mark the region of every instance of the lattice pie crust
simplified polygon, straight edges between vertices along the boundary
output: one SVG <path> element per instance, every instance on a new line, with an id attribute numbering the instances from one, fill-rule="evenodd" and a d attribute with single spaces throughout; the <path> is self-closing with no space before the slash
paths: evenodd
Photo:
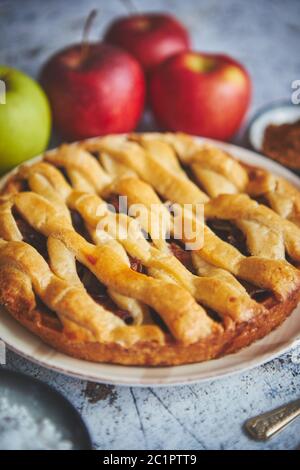
<path id="1" fill-rule="evenodd" d="M 20 167 L 7 181 L 0 198 L 0 302 L 19 322 L 55 348 L 70 355 L 87 360 L 135 365 L 173 365 L 207 360 L 233 352 L 264 336 L 277 326 L 292 312 L 300 297 L 298 264 L 300 260 L 300 196 L 298 190 L 288 182 L 264 170 L 244 165 L 218 148 L 201 144 L 187 134 L 154 134 L 115 135 L 63 146 L 54 151 L 46 153 L 41 161 Z M 162 223 L 172 231 L 174 227 L 173 217 L 164 201 L 186 204 L 204 203 L 204 246 L 193 251 L 183 250 L 183 241 L 154 236 L 153 231 Z M 116 205 L 117 196 L 126 196 L 129 205 L 142 204 L 150 211 L 150 206 L 155 204 L 154 222 L 149 229 L 144 219 L 131 220 L 133 229 L 125 239 L 112 232 L 111 223 L 98 230 L 99 221 L 114 220 L 117 227 L 128 222 L 128 214 L 110 211 L 107 202 Z"/>

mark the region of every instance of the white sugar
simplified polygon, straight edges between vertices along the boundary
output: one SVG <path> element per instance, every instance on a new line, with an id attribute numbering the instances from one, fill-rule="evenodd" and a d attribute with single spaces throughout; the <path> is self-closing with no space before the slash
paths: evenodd
<path id="1" fill-rule="evenodd" d="M 60 432 L 49 418 L 38 419 L 33 416 L 28 408 L 23 405 L 10 403 L 9 399 L 5 397 L 0 397 L 0 450 L 71 450 L 73 446 L 69 440 L 64 440 Z"/>

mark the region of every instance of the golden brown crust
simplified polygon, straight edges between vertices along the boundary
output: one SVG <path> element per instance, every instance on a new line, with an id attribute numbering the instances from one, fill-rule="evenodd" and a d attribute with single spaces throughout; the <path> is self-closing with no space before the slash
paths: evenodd
<path id="1" fill-rule="evenodd" d="M 11 315 L 25 327 L 38 336 L 46 343 L 61 352 L 76 358 L 96 362 L 143 366 L 167 366 L 201 362 L 236 352 L 241 349 L 264 337 L 281 324 L 291 313 L 297 305 L 300 299 L 300 291 L 295 291 L 291 297 L 284 302 L 276 304 L 266 312 L 256 317 L 249 322 L 241 323 L 238 327 L 233 329 L 229 327 L 221 334 L 217 334 L 207 340 L 189 345 L 182 345 L 171 340 L 161 347 L 155 343 L 144 342 L 138 343 L 128 349 L 116 344 L 104 344 L 93 342 L 82 342 L 74 341 L 62 332 L 46 326 L 41 323 L 40 318 L 42 314 L 38 310 L 34 310 L 33 320 L 24 314 L 24 308 L 12 305 L 8 309 Z M 5 294 L 2 300 L 5 305 Z"/>
<path id="2" fill-rule="evenodd" d="M 199 146 L 193 138 L 180 134 L 147 134 L 128 136 L 110 136 L 59 148 L 54 152 L 46 154 L 44 161 L 20 168 L 5 184 L 0 201 L 0 302 L 20 323 L 58 350 L 75 357 L 93 361 L 135 365 L 173 365 L 204 361 L 237 351 L 269 333 L 291 313 L 300 299 L 300 273 L 296 266 L 300 260 L 298 217 L 299 193 L 291 184 L 265 171 L 241 164 L 226 153 L 210 146 Z M 173 253 L 163 234 L 156 239 L 154 235 L 160 223 L 173 234 L 174 220 L 159 197 L 179 204 L 205 202 L 205 219 L 227 220 L 245 234 L 249 255 L 223 240 L 204 224 L 204 245 L 192 254 L 191 260 L 194 270 L 190 271 Z M 131 326 L 95 301 L 86 290 L 76 270 L 76 262 L 80 263 L 102 283 L 117 306 L 129 311 L 135 323 Z M 115 194 L 127 196 L 129 205 L 142 203 L 146 209 L 146 218 L 137 220 L 124 214 L 113 214 L 108 211 L 105 200 Z M 28 225 L 47 240 L 47 260 L 23 239 L 23 234 L 15 219 L 15 209 Z M 270 292 L 267 300 L 260 303 L 252 299 L 241 283 L 241 279 Z M 115 221 L 118 227 L 132 223 L 130 234 L 125 240 L 109 228 L 97 230 L 100 221 Z M 75 210 L 82 219 L 90 241 L 75 231 L 70 212 Z M 145 230 L 151 204 L 157 205 L 149 231 L 151 242 L 145 241 L 140 226 Z M 137 272 L 130 267 L 130 258 L 137 259 L 148 272 Z M 149 309 L 154 309 L 168 328 L 168 333 L 151 316 Z M 255 198 L 263 197 L 271 208 L 250 199 L 244 192 Z M 201 188 L 188 177 L 181 164 L 188 167 Z M 50 316 L 40 306 L 40 300 L 50 309 Z M 293 265 L 285 259 L 285 249 L 293 261 Z M 98 151 L 99 163 L 91 154 Z"/>

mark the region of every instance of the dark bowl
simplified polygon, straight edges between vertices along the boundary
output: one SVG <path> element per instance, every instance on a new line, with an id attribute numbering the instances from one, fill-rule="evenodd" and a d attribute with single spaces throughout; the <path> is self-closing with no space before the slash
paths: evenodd
<path id="1" fill-rule="evenodd" d="M 78 412 L 68 400 L 60 393 L 48 385 L 36 379 L 22 373 L 0 368 L 0 396 L 6 394 L 11 403 L 26 406 L 36 419 L 50 418 L 63 437 L 62 438 L 72 442 L 73 450 L 92 450 L 92 445 L 91 438 L 87 428 L 83 420 Z"/>

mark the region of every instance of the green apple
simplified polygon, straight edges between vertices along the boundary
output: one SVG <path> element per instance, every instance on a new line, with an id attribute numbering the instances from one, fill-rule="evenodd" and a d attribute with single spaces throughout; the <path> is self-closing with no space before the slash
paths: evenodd
<path id="1" fill-rule="evenodd" d="M 0 64 L 0 93 L 2 98 L 0 101 L 0 173 L 4 173 L 13 167 L 30 158 L 43 152 L 46 148 L 49 140 L 51 129 L 51 113 L 49 104 L 46 96 L 40 85 L 28 76 L 17 70 Z M 3 99 L 3 91 L 5 90 L 5 99 Z"/>

